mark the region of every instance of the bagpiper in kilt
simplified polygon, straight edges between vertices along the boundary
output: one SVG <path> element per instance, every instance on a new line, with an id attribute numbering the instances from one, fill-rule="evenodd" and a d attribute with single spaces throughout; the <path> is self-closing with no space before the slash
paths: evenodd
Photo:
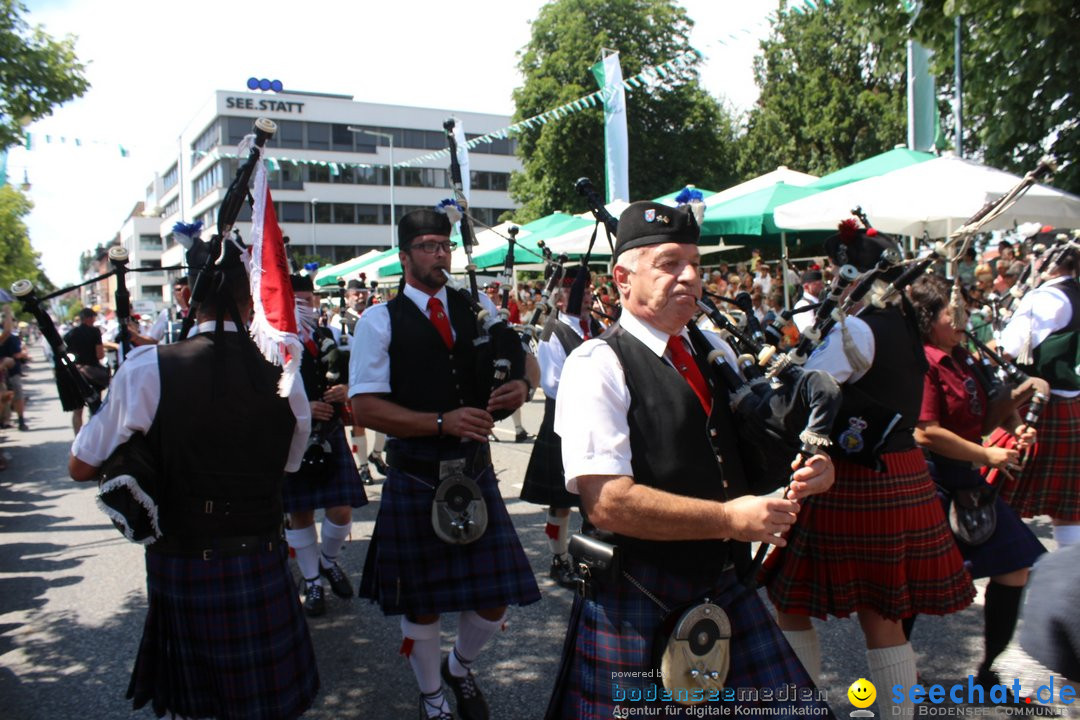
<path id="1" fill-rule="evenodd" d="M 567 489 L 580 495 L 586 537 L 616 546 L 621 572 L 606 575 L 583 551 L 575 556 L 585 579 L 582 596 L 575 599 L 557 681 L 547 711 L 548 719 L 603 718 L 636 714 L 643 708 L 669 716 L 688 717 L 689 703 L 768 708 L 781 718 L 812 712 L 833 716 L 755 592 L 737 573 L 750 565 L 748 539 L 784 544 L 777 534 L 789 527 L 799 506 L 791 499 L 750 496 L 726 389 L 705 359 L 714 348 L 734 363 L 732 350 L 716 335 L 693 342 L 684 327 L 692 319 L 701 290 L 697 222 L 689 209 L 636 201 L 619 218 L 614 274 L 624 309 L 619 321 L 600 338 L 586 342 L 566 360 L 556 404 L 555 428 L 561 439 Z M 691 612 L 712 617 L 693 637 L 691 655 L 706 671 L 684 667 L 662 674 L 667 650 L 682 641 L 665 629 Z M 824 491 L 831 483 L 831 463 L 818 455 L 795 474 L 801 494 Z M 790 687 L 795 697 L 774 703 Z M 753 698 L 740 691 L 753 688 Z"/>
<path id="2" fill-rule="evenodd" d="M 982 436 L 993 424 L 1012 431 L 1028 445 L 1035 437 L 1015 410 L 1022 397 L 1035 391 L 1033 380 L 1018 388 L 995 387 L 963 345 L 967 317 L 962 308 L 952 307 L 950 283 L 936 274 L 920 277 L 908 290 L 928 364 L 915 438 L 927 455 L 927 462 L 962 556 L 974 578 L 989 577 L 984 599 L 984 658 L 975 671 L 975 682 L 987 689 L 1001 682 L 991 668 L 995 660 L 1008 647 L 1017 623 L 1021 599 L 1031 566 L 1046 550 L 1020 518 L 982 478 L 978 466 L 1013 468 L 1019 466 L 1018 452 L 982 446 Z M 971 505 L 991 505 L 992 510 L 972 510 Z M 910 638 L 912 618 L 905 630 Z"/>
<path id="3" fill-rule="evenodd" d="M 287 540 L 294 553 L 303 580 L 304 608 L 309 618 L 325 614 L 323 577 L 338 598 L 351 599 L 355 593 L 348 576 L 337 561 L 352 528 L 352 509 L 364 506 L 368 502 L 362 481 L 346 439 L 342 419 L 344 403 L 347 399 L 347 383 L 329 381 L 330 377 L 346 379 L 347 367 L 328 367 L 340 357 L 332 334 L 327 328 L 315 326 L 316 301 L 312 277 L 307 274 L 293 274 L 291 278 L 304 345 L 300 372 L 310 404 L 314 423 L 305 458 L 299 472 L 286 475 L 283 493 L 284 508 L 288 514 Z M 321 527 L 321 543 L 315 524 L 315 510 L 325 509 Z"/>
<path id="4" fill-rule="evenodd" d="M 537 434 L 526 472 L 520 497 L 527 502 L 548 506 L 545 531 L 553 557 L 549 574 L 561 586 L 571 588 L 576 587 L 576 576 L 568 551 L 570 516 L 571 508 L 578 506 L 578 497 L 566 491 L 562 461 L 560 440 L 554 429 L 555 406 L 561 372 L 567 357 L 586 340 L 599 334 L 603 330 L 587 311 L 592 305 L 591 289 L 586 289 L 580 302 L 586 315 L 566 313 L 568 290 L 582 271 L 579 265 L 566 269 L 563 279 L 563 290 L 558 295 L 558 319 L 550 338 L 538 344 L 537 353 L 541 374 L 540 383 L 545 395 L 545 406 L 542 422 Z"/>
<path id="5" fill-rule="evenodd" d="M 910 306 L 900 293 L 882 307 L 869 306 L 863 313 L 836 325 L 808 361 L 806 367 L 829 372 L 843 386 L 844 404 L 834 426 L 834 444 L 830 449 L 836 465 L 836 482 L 830 492 L 806 500 L 783 548 L 776 549 L 766 561 L 762 577 L 785 635 L 814 678 L 820 671 L 820 646 L 810 617 L 846 617 L 856 612 L 866 640 L 870 679 L 878 688 L 916 683 L 915 655 L 899 620 L 915 614 L 947 614 L 970 605 L 976 592 L 949 529 L 922 453 L 915 445 L 913 433 L 920 409 L 926 360 Z M 875 231 L 857 228 L 852 220 L 826 241 L 825 248 L 836 267 L 849 263 L 862 273 L 874 267 L 882 253 L 895 247 L 895 241 Z M 876 468 L 849 461 L 869 445 L 864 418 L 883 408 L 897 417 L 876 448 Z M 895 709 L 886 694 L 878 694 L 882 714 L 891 714 Z"/>
<path id="6" fill-rule="evenodd" d="M 1023 297 L 1001 337 L 1001 351 L 1015 359 L 1023 371 L 1049 382 L 1051 393 L 1038 427 L 1038 438 L 1023 468 L 1011 478 L 998 478 L 995 472 L 987 479 L 1001 487 L 1002 497 L 1023 516 L 1048 515 L 1053 519 L 1055 538 L 1060 546 L 1080 542 L 1080 455 L 1076 439 L 1080 436 L 1080 290 L 1076 277 L 1080 261 L 1075 250 L 1066 251 L 1049 271 L 1050 279 Z M 990 439 L 993 444 L 1004 445 L 1007 439 L 997 434 Z"/>
<path id="7" fill-rule="evenodd" d="M 146 553 L 148 613 L 128 692 L 136 709 L 149 703 L 156 715 L 243 720 L 290 720 L 301 716 L 311 705 L 319 687 L 314 652 L 289 569 L 281 530 L 283 473 L 298 468 L 311 424 L 302 386 L 296 382 L 288 400 L 276 396 L 278 373 L 262 358 L 253 343 L 222 317 L 227 304 L 236 307 L 232 317 L 246 317 L 252 304 L 237 249 L 229 244 L 210 284 L 221 289 L 200 306 L 198 335 L 174 344 L 139 348 L 130 354 L 113 381 L 109 399 L 76 439 L 69 470 L 75 479 L 92 479 L 105 459 L 136 433 L 143 433 L 161 475 L 163 490 L 157 499 L 162 537 L 148 546 Z M 208 252 L 200 241 L 188 253 L 188 265 L 201 269 Z"/>
<path id="8" fill-rule="evenodd" d="M 350 393 L 355 421 L 387 433 L 387 476 L 358 594 L 379 603 L 385 615 L 401 615 L 402 649 L 419 683 L 421 717 L 453 718 L 443 693 L 442 680 L 454 691 L 458 715 L 465 720 L 488 717 L 489 709 L 470 668 L 485 644 L 501 627 L 508 604 L 525 605 L 539 600 L 539 590 L 499 492 L 486 441 L 494 423 L 490 411 L 520 407 L 529 388 L 524 380 L 511 380 L 481 398 L 477 377 L 477 320 L 466 300 L 446 287 L 451 248 L 449 219 L 443 211 L 420 209 L 406 214 L 399 223 L 399 245 L 404 277 L 395 299 L 367 309 L 358 323 L 350 360 Z M 462 545 L 441 537 L 439 491 L 451 488 L 474 509 L 479 498 L 464 489 L 474 482 L 487 512 L 487 529 Z M 440 646 L 440 614 L 459 612 L 459 633 L 450 657 L 442 661 Z M 495 317 L 496 310 L 483 296 L 479 301 Z"/>

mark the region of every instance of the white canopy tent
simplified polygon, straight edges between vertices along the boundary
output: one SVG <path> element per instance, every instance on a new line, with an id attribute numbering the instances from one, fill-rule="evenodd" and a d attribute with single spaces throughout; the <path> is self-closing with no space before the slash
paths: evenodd
<path id="1" fill-rule="evenodd" d="M 730 200 L 782 182 L 787 185 L 802 187 L 812 183 L 819 178 L 814 175 L 792 170 L 784 166 L 780 166 L 775 170 L 751 179 L 705 198 L 706 208 L 726 202 Z"/>
<path id="2" fill-rule="evenodd" d="M 779 206 L 773 211 L 776 226 L 801 230 L 834 230 L 840 221 L 851 216 L 851 210 L 859 205 L 875 228 L 887 233 L 918 236 L 925 232 L 931 237 L 945 237 L 961 226 L 988 202 L 1001 197 L 1021 181 L 1018 176 L 971 161 L 948 155 L 912 165 L 878 176 L 841 186 Z M 987 230 L 1011 228 L 1018 222 L 1032 221 L 1064 228 L 1080 227 L 1080 197 L 1037 183 L 1011 207 L 983 228 Z"/>

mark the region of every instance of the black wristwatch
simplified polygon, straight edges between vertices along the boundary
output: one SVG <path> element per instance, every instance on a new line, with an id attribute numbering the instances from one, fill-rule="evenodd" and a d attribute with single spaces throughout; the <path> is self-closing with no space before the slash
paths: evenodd
<path id="1" fill-rule="evenodd" d="M 522 380 L 526 385 L 527 389 L 526 402 L 532 402 L 536 389 L 527 378 L 523 377 Z"/>

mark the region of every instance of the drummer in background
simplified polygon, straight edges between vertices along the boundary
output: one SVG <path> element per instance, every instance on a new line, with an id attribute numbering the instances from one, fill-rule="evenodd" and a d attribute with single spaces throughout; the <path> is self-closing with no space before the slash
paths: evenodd
<path id="1" fill-rule="evenodd" d="M 991 490 L 976 468 L 993 467 L 1007 472 L 1019 465 L 1019 452 L 1035 441 L 1035 430 L 1024 425 L 1017 412 L 1018 403 L 1031 395 L 1037 383 L 1045 393 L 1045 381 L 1033 379 L 1013 392 L 989 396 L 972 358 L 963 347 L 964 332 L 953 327 L 949 301 L 951 285 L 938 276 L 925 276 L 914 283 L 909 292 L 916 315 L 929 369 L 924 377 L 923 398 L 914 438 L 927 454 L 929 468 L 946 505 L 960 502 L 958 494 L 964 491 Z M 996 521 L 992 534 L 985 538 L 954 532 L 958 547 L 974 579 L 989 577 L 984 604 L 984 657 L 976 671 L 975 682 L 987 689 L 1002 682 L 991 668 L 996 658 L 1005 650 L 1015 630 L 1022 594 L 1031 566 L 1046 549 L 1011 508 L 995 492 L 993 504 Z M 997 425 L 1016 436 L 1019 442 L 1014 449 L 982 446 L 981 438 Z M 963 326 L 968 318 L 960 317 Z"/>

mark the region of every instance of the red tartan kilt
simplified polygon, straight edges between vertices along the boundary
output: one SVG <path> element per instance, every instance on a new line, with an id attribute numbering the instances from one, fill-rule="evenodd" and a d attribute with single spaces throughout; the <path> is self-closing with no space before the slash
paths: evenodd
<path id="1" fill-rule="evenodd" d="M 1059 520 L 1080 521 L 1080 449 L 1077 439 L 1080 435 L 1080 398 L 1067 398 L 1052 396 L 1037 427 L 1037 441 L 1030 451 L 1023 469 L 1010 478 L 995 469 L 983 469 L 987 481 L 1000 487 L 1001 497 L 1023 517 L 1047 515 Z M 997 428 L 991 435 L 986 444 L 995 447 L 1013 448 L 1017 441 L 1012 434 Z M 1020 415 L 1024 416 L 1027 408 L 1021 408 Z"/>
<path id="2" fill-rule="evenodd" d="M 865 607 L 893 621 L 914 614 L 949 614 L 970 605 L 976 592 L 948 526 L 920 449 L 884 454 L 885 474 L 841 460 L 835 460 L 836 482 L 828 492 L 809 498 L 804 503 L 795 525 L 788 535 L 788 546 L 774 550 L 766 561 L 762 579 L 775 606 L 788 613 L 825 618 L 828 614 L 843 618 Z"/>

